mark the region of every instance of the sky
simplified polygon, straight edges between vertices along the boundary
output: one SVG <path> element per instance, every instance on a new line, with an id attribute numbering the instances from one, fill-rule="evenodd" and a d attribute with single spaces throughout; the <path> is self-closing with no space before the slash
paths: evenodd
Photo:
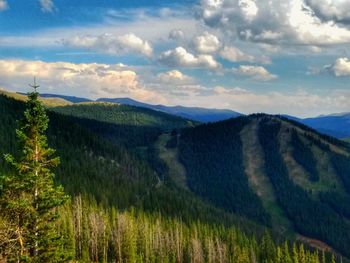
<path id="1" fill-rule="evenodd" d="M 83 1 L 61 0 L 0 0 L 0 87 L 10 91 L 29 92 L 29 84 L 35 75 L 40 85 L 40 92 L 78 96 L 94 99 L 102 97 L 127 97 L 153 104 L 196 106 L 211 108 L 231 109 L 246 114 L 260 112 L 306 117 L 345 112 L 350 112 L 350 1 L 346 0 L 139 0 L 87 0 Z"/>

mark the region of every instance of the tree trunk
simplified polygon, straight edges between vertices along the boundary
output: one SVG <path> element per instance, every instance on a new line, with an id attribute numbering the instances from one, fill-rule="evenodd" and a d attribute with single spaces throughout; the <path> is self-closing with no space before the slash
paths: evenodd
<path id="1" fill-rule="evenodd" d="M 38 254 L 38 223 L 37 214 L 35 214 L 35 227 L 34 225 L 35 231 L 35 239 L 34 256 L 35 258 Z M 37 183 L 38 173 L 38 169 L 36 166 L 35 175 L 35 180 L 36 180 L 34 192 L 35 211 L 36 213 L 38 210 L 38 188 Z M 37 164 L 39 160 L 38 145 L 37 141 L 36 139 L 35 150 L 35 158 L 36 164 Z"/>

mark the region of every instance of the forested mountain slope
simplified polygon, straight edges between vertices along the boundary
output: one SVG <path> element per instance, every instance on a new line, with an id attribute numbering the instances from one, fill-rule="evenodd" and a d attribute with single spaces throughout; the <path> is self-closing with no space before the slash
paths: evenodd
<path id="1" fill-rule="evenodd" d="M 24 146 L 16 147 L 21 140 L 13 142 L 11 134 L 15 118 L 23 108 L 23 104 L 0 95 L 0 118 L 3 125 L 0 131 L 1 151 L 6 150 L 16 155 L 21 148 L 26 156 L 20 155 L 20 162 L 13 171 L 5 165 L 0 165 L 0 262 L 169 262 L 240 262 L 245 263 L 258 261 L 265 262 L 282 262 L 295 260 L 309 262 L 333 262 L 335 257 L 308 250 L 303 246 L 286 242 L 276 245 L 266 231 L 263 237 L 247 235 L 231 225 L 239 223 L 232 216 L 226 216 L 223 212 L 202 204 L 188 193 L 182 201 L 180 188 L 174 196 L 172 190 L 155 173 L 152 177 L 158 179 L 151 189 L 147 179 L 152 179 L 147 168 L 147 164 L 130 156 L 125 150 L 112 151 L 116 144 L 100 144 L 101 138 L 84 129 L 66 117 L 50 112 L 51 128 L 48 134 L 50 139 L 64 158 L 62 163 L 63 169 L 59 173 L 61 180 L 74 175 L 74 179 L 65 187 L 86 182 L 81 189 L 85 197 L 81 197 L 77 188 L 72 192 L 73 198 L 63 196 L 63 188 L 58 187 L 56 195 L 53 185 L 53 174 L 46 168 L 33 173 L 31 167 L 27 171 L 22 167 L 33 164 L 37 167 L 48 164 L 47 158 L 36 159 L 38 146 L 36 135 L 40 134 L 40 152 L 43 156 L 49 152 L 53 153 L 53 149 L 46 149 L 46 114 L 35 93 L 31 93 L 25 114 L 25 121 L 21 122 L 20 134 L 26 139 Z M 135 188 L 128 192 L 118 187 L 137 186 L 139 182 L 150 198 L 147 203 L 139 198 L 139 189 Z M 110 190 L 123 191 L 124 195 L 117 195 L 118 199 L 112 199 L 108 194 Z M 134 205 L 122 198 L 135 195 L 138 200 Z M 243 225 L 252 231 L 252 225 L 246 218 Z M 84 160 L 70 154 L 85 154 Z M 38 199 L 36 182 L 41 185 Z M 162 195 L 156 190 L 162 188 L 166 195 Z M 122 183 L 121 176 L 128 180 L 127 184 Z M 28 185 L 27 178 L 35 182 Z M 113 184 L 112 179 L 117 179 L 119 183 Z M 95 192 L 91 187 L 85 188 L 90 184 L 95 187 Z M 121 175 L 117 171 L 114 166 L 120 168 Z M 46 180 L 47 186 L 38 180 Z M 85 162 L 95 161 L 91 166 Z M 200 215 L 211 215 L 212 219 Z M 58 200 L 58 194 L 62 195 L 62 199 Z M 192 214 L 183 214 L 190 210 Z M 121 210 L 123 204 L 128 206 Z M 34 213 L 35 217 L 26 215 Z M 103 163 L 99 168 L 94 166 Z M 47 193 L 54 196 L 48 198 Z M 51 176 L 49 181 L 46 176 Z"/>
<path id="2" fill-rule="evenodd" d="M 265 115 L 254 115 L 211 124 L 206 124 L 193 128 L 193 123 L 180 118 L 146 109 L 123 105 L 95 104 L 77 105 L 53 108 L 55 111 L 74 116 L 98 120 L 121 125 L 121 130 L 126 130 L 129 123 L 131 127 L 140 126 L 139 135 L 134 137 L 140 138 L 148 133 L 145 127 L 151 126 L 159 129 L 141 143 L 134 145 L 129 131 L 125 140 L 128 146 L 142 146 L 148 149 L 148 161 L 154 169 L 161 173 L 168 168 L 175 183 L 181 177 L 179 187 L 190 191 L 212 205 L 229 213 L 238 214 L 256 221 L 265 226 L 273 227 L 276 231 L 285 235 L 292 236 L 296 233 L 321 240 L 341 251 L 347 251 L 348 232 L 338 233 L 341 228 L 350 231 L 350 225 L 344 217 L 350 213 L 346 203 L 349 199 L 348 192 L 349 168 L 346 160 L 349 156 L 348 145 L 333 138 L 319 134 L 315 131 L 301 124 L 284 118 L 272 117 Z M 160 134 L 177 128 L 179 132 L 173 134 L 168 144 L 179 136 L 178 158 L 184 166 L 185 172 L 171 172 L 177 161 L 162 162 L 158 158 L 159 152 L 154 147 Z M 83 119 L 86 127 L 100 127 L 95 132 L 119 140 L 125 136 L 105 126 L 86 125 L 90 120 Z M 182 132 L 181 128 L 190 127 Z M 273 181 L 276 177 L 280 181 Z M 170 145 L 167 152 L 171 151 Z"/>
<path id="3" fill-rule="evenodd" d="M 114 104 L 110 103 L 92 102 L 94 103 L 79 104 L 68 106 L 51 108 L 53 111 L 76 118 L 75 122 L 88 129 L 104 137 L 117 144 L 122 144 L 128 148 L 143 147 L 147 147 L 153 144 L 161 133 L 181 128 L 195 126 L 194 122 L 178 117 L 161 112 L 148 109 L 125 105 Z"/>
<path id="4" fill-rule="evenodd" d="M 187 184 L 190 190 L 216 206 L 257 220 L 262 223 L 269 225 L 283 233 L 293 232 L 322 241 L 345 254 L 349 255 L 350 249 L 350 154 L 348 144 L 330 137 L 319 134 L 315 131 L 301 124 L 282 118 L 265 115 L 254 115 L 247 117 L 242 117 L 213 124 L 202 125 L 191 129 L 187 129 L 181 134 L 178 145 L 179 158 L 187 170 Z"/>
<path id="5" fill-rule="evenodd" d="M 255 224 L 203 202 L 193 194 L 178 187 L 167 177 L 167 167 L 161 162 L 152 146 L 153 142 L 162 131 L 164 127 L 155 127 L 151 134 L 154 138 L 146 136 L 141 138 L 130 132 L 128 125 L 119 125 L 63 115 L 49 110 L 50 125 L 49 123 L 48 138 L 51 146 L 57 149 L 57 153 L 61 158 L 61 164 L 57 171 L 57 178 L 64 186 L 66 191 L 73 196 L 81 194 L 89 196 L 107 206 L 111 205 L 123 209 L 134 207 L 144 210 L 160 212 L 165 215 L 178 217 L 188 221 L 200 219 L 206 222 L 216 222 L 240 225 L 244 228 L 262 232 L 262 228 Z M 24 103 L 5 96 L 0 96 L 0 155 L 7 153 L 16 153 L 16 146 L 15 130 L 17 126 L 16 121 L 22 118 Z M 0 157 L 0 171 L 5 174 L 10 169 L 5 163 L 4 159 Z M 145 148 L 142 155 L 135 153 L 134 146 L 141 146 Z M 123 138 L 118 139 L 119 134 L 113 134 L 118 129 Z M 100 127 L 97 131 L 90 127 Z M 171 128 L 176 127 L 180 124 L 176 123 Z M 139 134 L 143 133 L 141 125 Z M 187 125 L 187 120 L 182 122 Z M 107 126 L 108 130 L 102 130 Z M 106 137 L 105 133 L 111 135 Z"/>
<path id="6" fill-rule="evenodd" d="M 153 127 L 160 128 L 163 130 L 169 130 L 181 128 L 188 126 L 193 126 L 193 122 L 176 116 L 144 108 L 120 104 L 97 102 L 93 102 L 89 103 L 79 104 L 68 106 L 51 108 L 52 110 L 66 115 L 75 116 L 75 117 L 92 119 L 119 125 L 125 125 L 141 127 Z"/>
<path id="7" fill-rule="evenodd" d="M 139 212 L 158 213 L 160 217 L 175 218 L 170 225 L 189 224 L 190 228 L 181 233 L 191 240 L 185 240 L 183 256 L 189 255 L 189 261 L 196 252 L 192 249 L 202 249 L 202 253 L 209 253 L 207 233 L 213 230 L 212 238 L 218 242 L 225 239 L 227 243 L 216 243 L 218 251 L 226 247 L 225 256 L 233 254 L 249 257 L 274 258 L 273 262 L 286 262 L 277 259 L 279 253 L 271 242 L 257 245 L 253 239 L 247 239 L 247 243 L 240 243 L 245 236 L 237 234 L 241 241 L 237 241 L 233 233 L 227 236 L 224 226 L 236 225 L 246 233 L 261 235 L 266 227 L 274 230 L 275 235 L 280 241 L 283 237 L 294 238 L 295 233 L 322 241 L 346 256 L 349 250 L 349 176 L 349 154 L 346 143 L 321 135 L 297 123 L 266 115 L 243 117 L 222 122 L 194 127 L 192 123 L 180 118 L 165 115 L 152 112 L 144 118 L 144 109 L 130 108 L 131 113 L 125 110 L 124 115 L 113 106 L 112 110 L 120 113 L 121 118 L 110 115 L 111 105 L 92 104 L 66 107 L 74 110 L 64 114 L 49 110 L 50 124 L 48 134 L 50 144 L 61 158 L 61 164 L 57 172 L 57 178 L 64 186 L 66 191 L 75 197 L 81 195 L 96 201 L 108 210 L 105 215 L 87 208 L 85 221 L 96 220 L 110 229 L 117 228 L 137 229 L 139 224 L 113 226 L 106 218 L 115 216 L 112 207 L 129 210 L 133 207 Z M 15 129 L 17 120 L 21 118 L 24 107 L 24 103 L 0 95 L 0 153 L 16 153 Z M 106 233 L 92 227 L 90 221 L 87 236 Z M 9 172 L 8 167 L 0 157 L 0 172 Z M 143 219 L 131 212 L 129 218 L 141 224 Z M 69 228 L 72 218 L 68 216 L 63 225 Z M 207 226 L 195 226 L 197 221 L 211 224 Z M 163 228 L 175 230 L 165 222 L 161 223 Z M 141 110 L 136 120 L 129 116 Z M 89 249 L 90 243 L 83 243 L 84 248 Z M 102 258 L 103 248 L 96 257 Z M 240 262 L 253 262 L 251 258 Z M 299 254 L 304 248 L 294 250 Z M 148 135 L 147 128 L 154 129 Z M 212 224 L 216 224 L 218 229 L 213 229 Z M 234 248 L 242 252 L 233 253 Z M 147 222 L 155 222 L 151 217 Z M 199 230 L 202 236 L 196 236 Z M 244 244 L 239 247 L 232 244 Z M 81 239 L 76 237 L 74 243 Z"/>
<path id="8" fill-rule="evenodd" d="M 147 108 L 159 111 L 189 119 L 194 121 L 205 122 L 212 122 L 224 120 L 235 117 L 241 116 L 242 114 L 231 110 L 225 109 L 212 109 L 197 107 L 174 106 L 156 105 L 149 104 L 141 102 L 128 98 L 101 98 L 96 101 L 116 103 L 135 106 L 140 107 Z"/>

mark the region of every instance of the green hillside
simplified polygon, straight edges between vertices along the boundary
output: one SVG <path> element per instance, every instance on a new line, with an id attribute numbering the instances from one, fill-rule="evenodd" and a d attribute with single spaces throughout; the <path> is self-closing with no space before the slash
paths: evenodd
<path id="1" fill-rule="evenodd" d="M 92 119 L 119 125 L 124 125 L 142 127 L 156 127 L 165 130 L 179 129 L 188 126 L 194 126 L 193 122 L 188 120 L 161 112 L 143 108 L 126 105 L 111 103 L 96 102 L 92 103 L 83 103 L 74 105 L 52 108 L 53 111 L 67 115 L 83 118 Z"/>
<path id="2" fill-rule="evenodd" d="M 133 148 L 142 155 L 149 155 L 149 146 L 154 144 L 160 134 L 171 130 L 194 126 L 194 123 L 185 119 L 164 113 L 144 108 L 140 108 L 132 106 L 107 103 L 96 102 L 92 103 L 85 103 L 68 106 L 50 108 L 52 111 L 72 117 L 76 123 L 103 137 L 116 144 L 125 146 L 129 149 Z"/>

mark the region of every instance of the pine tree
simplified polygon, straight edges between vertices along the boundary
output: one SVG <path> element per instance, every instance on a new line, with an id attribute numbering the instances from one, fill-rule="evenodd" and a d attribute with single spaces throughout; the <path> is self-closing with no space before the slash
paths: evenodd
<path id="1" fill-rule="evenodd" d="M 12 233 L 12 238 L 7 245 L 14 247 L 18 254 L 7 257 L 16 257 L 16 261 L 21 262 L 25 261 L 36 262 L 64 262 L 66 257 L 64 252 L 61 250 L 63 242 L 62 238 L 58 235 L 55 223 L 58 217 L 58 212 L 57 208 L 63 204 L 67 198 L 65 195 L 61 186 L 56 186 L 54 182 L 54 175 L 51 170 L 59 164 L 59 157 L 51 158 L 55 151 L 48 147 L 47 140 L 45 133 L 48 127 L 48 119 L 44 107 L 38 99 L 39 93 L 35 90 L 38 86 L 34 83 L 34 91 L 28 94 L 28 98 L 23 119 L 20 124 L 20 128 L 16 131 L 19 142 L 21 146 L 21 156 L 18 160 L 9 154 L 5 155 L 5 159 L 11 164 L 14 169 L 13 173 L 7 175 L 2 178 L 2 189 L 0 199 L 0 213 L 10 225 Z"/>
<path id="2" fill-rule="evenodd" d="M 292 263 L 292 259 L 289 251 L 289 245 L 287 241 L 284 244 L 284 250 L 283 254 L 284 260 L 285 263 Z"/>
<path id="3" fill-rule="evenodd" d="M 292 251 L 293 263 L 299 263 L 298 251 L 297 246 L 294 242 L 292 249 Z"/>
<path id="4" fill-rule="evenodd" d="M 323 249 L 322 254 L 322 263 L 326 263 L 326 259 L 325 252 Z"/>
<path id="5" fill-rule="evenodd" d="M 331 263 L 336 263 L 336 259 L 334 255 L 335 254 L 332 254 Z"/>

